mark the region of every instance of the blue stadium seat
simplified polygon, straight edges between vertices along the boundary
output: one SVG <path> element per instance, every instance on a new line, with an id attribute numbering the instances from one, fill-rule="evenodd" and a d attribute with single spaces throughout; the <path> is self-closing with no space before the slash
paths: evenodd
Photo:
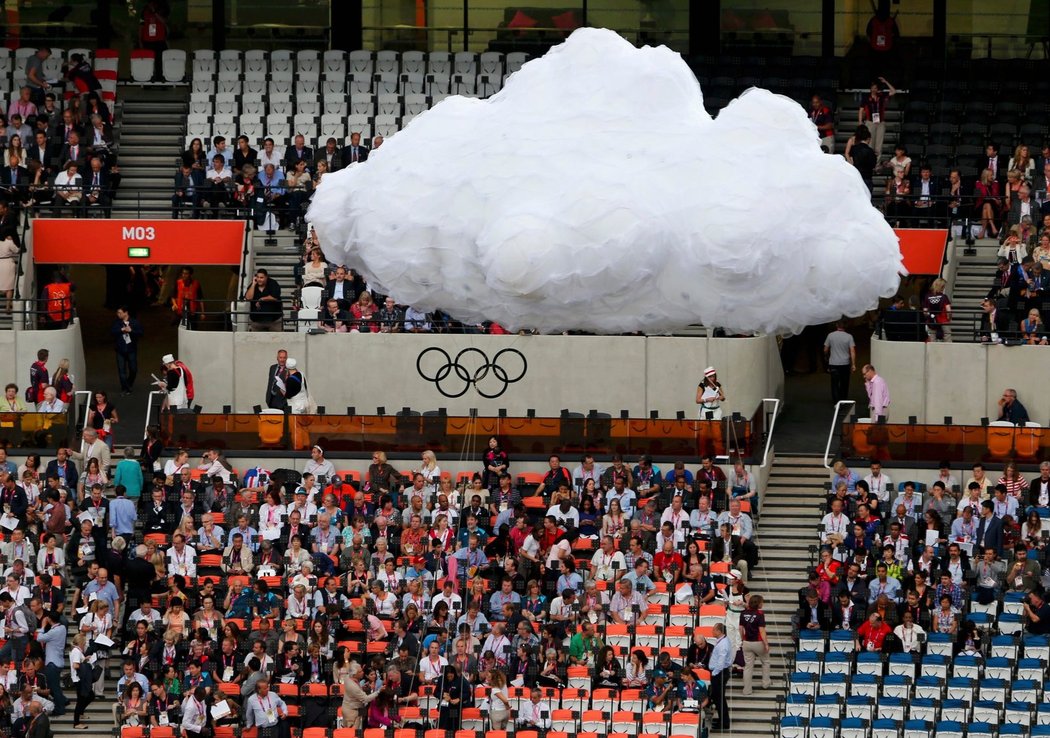
<path id="1" fill-rule="evenodd" d="M 1038 703 L 1036 699 L 1029 702 L 1012 701 L 1007 704 L 1003 722 L 1019 724 L 1030 726 L 1033 720 L 1033 706 Z"/>
<path id="2" fill-rule="evenodd" d="M 890 653 L 888 674 L 899 674 L 915 679 L 916 666 L 915 659 L 911 653 Z"/>
<path id="3" fill-rule="evenodd" d="M 1027 730 L 1027 726 L 1015 723 L 1003 723 L 998 726 L 998 733 L 1001 738 L 1004 736 L 1024 736 Z"/>
<path id="4" fill-rule="evenodd" d="M 801 672 L 793 672 L 790 677 L 790 694 L 803 694 L 813 696 L 816 694 L 816 688 L 817 678 L 815 675 Z"/>
<path id="5" fill-rule="evenodd" d="M 946 699 L 959 699 L 972 705 L 974 699 L 974 692 L 976 680 L 956 677 L 948 681 Z"/>
<path id="6" fill-rule="evenodd" d="M 829 650 L 843 652 L 853 652 L 855 645 L 855 637 L 853 632 L 846 630 L 831 631 L 829 639 Z"/>
<path id="7" fill-rule="evenodd" d="M 950 634 L 934 632 L 927 635 L 927 654 L 941 655 L 947 657 L 952 656 L 952 639 Z"/>
<path id="8" fill-rule="evenodd" d="M 780 734 L 781 738 L 806 738 L 808 722 L 806 719 L 792 716 L 786 716 L 781 719 L 780 726 Z"/>
<path id="9" fill-rule="evenodd" d="M 938 677 L 922 675 L 915 683 L 914 695 L 916 698 L 938 700 L 942 699 L 944 692 L 944 681 Z"/>
<path id="10" fill-rule="evenodd" d="M 1019 679 L 1014 681 L 1010 688 L 1011 698 L 1014 702 L 1019 703 L 1035 704 L 1039 701 L 1040 684 L 1033 680 Z"/>
<path id="11" fill-rule="evenodd" d="M 856 673 L 861 674 L 872 674 L 878 676 L 882 676 L 883 672 L 883 667 L 882 654 L 878 652 L 862 652 L 857 655 Z"/>
<path id="12" fill-rule="evenodd" d="M 937 738 L 962 738 L 964 730 L 962 722 L 952 721 L 942 721 L 936 724 L 936 734 Z"/>
<path id="13" fill-rule="evenodd" d="M 824 674 L 850 674 L 853 670 L 851 655 L 848 653 L 840 651 L 831 651 L 825 654 L 823 669 Z"/>
<path id="14" fill-rule="evenodd" d="M 910 680 L 906 677 L 894 675 L 889 675 L 883 681 L 883 695 L 887 696 L 898 697 L 902 699 L 906 699 L 910 698 L 911 689 Z"/>
<path id="15" fill-rule="evenodd" d="M 968 703 L 958 699 L 944 699 L 941 704 L 941 720 L 952 720 L 960 722 L 968 722 L 970 718 L 970 711 Z"/>
<path id="16" fill-rule="evenodd" d="M 868 697 L 872 699 L 878 699 L 879 695 L 879 678 L 874 675 L 857 674 L 852 679 L 850 685 L 850 691 L 851 695 Z"/>
<path id="17" fill-rule="evenodd" d="M 990 656 L 994 658 L 999 657 L 1010 659 L 1012 661 L 1016 661 L 1018 657 L 1018 642 L 1016 638 L 1006 635 L 992 636 Z"/>
<path id="18" fill-rule="evenodd" d="M 922 659 L 921 668 L 924 675 L 938 676 L 946 680 L 948 677 L 948 660 L 945 656 L 937 654 L 928 654 Z"/>
<path id="19" fill-rule="evenodd" d="M 993 732 L 992 725 L 987 722 L 982 722 L 978 721 L 969 723 L 967 731 L 968 735 L 972 738 L 990 738 Z"/>
<path id="20" fill-rule="evenodd" d="M 821 717 L 815 717 L 810 721 L 809 728 L 809 738 L 836 738 L 839 721 L 834 719 Z"/>
<path id="21" fill-rule="evenodd" d="M 785 713 L 787 716 L 804 718 L 807 720 L 812 717 L 813 698 L 809 695 L 797 694 L 789 694 L 786 699 Z"/>
<path id="22" fill-rule="evenodd" d="M 796 655 L 795 662 L 796 671 L 810 673 L 818 675 L 822 672 L 822 653 L 811 651 L 800 650 Z"/>
<path id="23" fill-rule="evenodd" d="M 1045 667 L 1039 659 L 1023 658 L 1017 662 L 1017 678 L 1024 680 L 1032 680 L 1041 684 L 1044 680 L 1044 673 Z"/>
<path id="24" fill-rule="evenodd" d="M 909 718 L 912 719 L 921 720 L 925 722 L 937 722 L 939 715 L 939 699 L 935 700 L 930 698 L 915 698 L 910 701 Z"/>
<path id="25" fill-rule="evenodd" d="M 840 721 L 839 732 L 839 738 L 868 738 L 869 721 L 864 719 L 856 718 L 846 718 Z"/>
<path id="26" fill-rule="evenodd" d="M 813 718 L 824 717 L 839 719 L 842 717 L 843 705 L 844 699 L 838 694 L 818 694 L 814 700 L 813 707 Z"/>
<path id="27" fill-rule="evenodd" d="M 987 700 L 1000 703 L 1005 705 L 1008 684 L 1004 679 L 988 679 L 986 678 L 979 683 L 979 699 L 983 701 Z"/>
<path id="28" fill-rule="evenodd" d="M 971 612 L 966 616 L 966 620 L 975 624 L 978 628 L 987 627 L 992 624 L 994 619 L 989 613 L 983 612 Z"/>
<path id="29" fill-rule="evenodd" d="M 934 724 L 919 720 L 909 720 L 904 723 L 903 732 L 903 738 L 931 738 Z"/>
<path id="30" fill-rule="evenodd" d="M 994 700 L 980 699 L 974 703 L 971 715 L 971 720 L 978 723 L 982 722 L 993 723 L 997 724 L 1001 721 L 1002 703 Z"/>
<path id="31" fill-rule="evenodd" d="M 872 724 L 872 738 L 899 738 L 901 726 L 901 722 L 896 720 L 888 719 L 876 719 Z"/>
<path id="32" fill-rule="evenodd" d="M 870 723 L 875 716 L 875 701 L 873 698 L 861 695 L 852 695 L 847 698 L 845 707 L 846 713 L 846 717 L 853 718 L 862 718 Z"/>
<path id="33" fill-rule="evenodd" d="M 964 655 L 957 655 L 953 661 L 952 666 L 952 673 L 953 677 L 976 679 L 980 678 L 981 674 L 980 663 L 976 657 Z"/>
<path id="34" fill-rule="evenodd" d="M 1036 722 L 1032 729 L 1032 736 L 1050 736 L 1050 703 L 1046 702 L 1041 702 L 1036 707 L 1036 714 L 1035 718 Z"/>
<path id="35" fill-rule="evenodd" d="M 848 691 L 848 685 L 847 676 L 843 674 L 825 674 L 820 678 L 817 690 L 818 696 L 832 694 L 836 695 L 844 699 Z"/>
<path id="36" fill-rule="evenodd" d="M 821 631 L 816 631 L 805 629 L 799 631 L 799 641 L 798 650 L 801 652 L 811 652 L 822 653 L 825 649 L 825 634 Z"/>
<path id="37" fill-rule="evenodd" d="M 897 722 L 903 722 L 906 711 L 905 702 L 902 698 L 886 696 L 878 700 L 877 707 L 877 712 L 879 720 L 891 720 Z"/>
<path id="38" fill-rule="evenodd" d="M 1020 614 L 1012 612 L 1004 612 L 999 615 L 997 623 L 998 629 L 1001 634 L 1008 635 L 1012 635 L 1020 633 L 1023 628 L 1022 617 Z"/>
<path id="39" fill-rule="evenodd" d="M 1013 666 L 1014 660 L 1002 657 L 993 657 L 987 659 L 984 666 L 984 673 L 986 678 L 993 678 L 1010 679 L 1013 673 Z M 1034 660 L 1042 671 L 1042 665 L 1038 660 Z M 958 663 L 959 657 L 957 657 L 955 663 Z M 1020 661 L 1017 665 L 1020 666 Z"/>
<path id="40" fill-rule="evenodd" d="M 1040 659 L 1045 662 L 1050 661 L 1050 639 L 1046 636 L 1025 634 L 1022 639 L 1022 644 L 1025 658 L 1035 658 Z"/>

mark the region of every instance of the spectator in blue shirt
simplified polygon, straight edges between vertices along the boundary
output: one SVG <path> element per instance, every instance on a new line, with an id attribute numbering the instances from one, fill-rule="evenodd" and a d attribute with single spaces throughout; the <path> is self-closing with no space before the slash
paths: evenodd
<path id="1" fill-rule="evenodd" d="M 134 535 L 134 526 L 137 516 L 135 504 L 126 497 L 126 488 L 122 485 L 118 484 L 115 488 L 116 497 L 109 506 L 109 518 L 110 526 L 114 532 L 114 535 L 123 537 L 127 541 Z"/>

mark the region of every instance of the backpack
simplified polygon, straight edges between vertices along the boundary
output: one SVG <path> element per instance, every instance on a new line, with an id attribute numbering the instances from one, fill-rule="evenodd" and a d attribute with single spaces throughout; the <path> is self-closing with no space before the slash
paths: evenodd
<path id="1" fill-rule="evenodd" d="M 39 621 L 28 606 L 23 604 L 23 605 L 16 607 L 16 612 L 21 612 L 25 618 L 30 634 L 35 633 L 39 625 Z"/>
<path id="2" fill-rule="evenodd" d="M 194 401 L 194 388 L 193 377 L 187 366 L 180 361 L 176 361 L 175 364 L 183 373 L 185 384 L 187 397 L 189 401 Z"/>

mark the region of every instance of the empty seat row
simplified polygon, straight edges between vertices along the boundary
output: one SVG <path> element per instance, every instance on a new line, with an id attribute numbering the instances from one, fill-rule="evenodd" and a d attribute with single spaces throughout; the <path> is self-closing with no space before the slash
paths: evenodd
<path id="1" fill-rule="evenodd" d="M 342 77 L 329 80 L 305 80 L 283 75 L 269 78 L 233 77 L 226 78 L 195 80 L 191 83 L 191 93 L 207 95 L 230 94 L 239 97 L 256 98 L 260 96 L 327 96 L 347 94 L 453 94 L 484 97 L 494 94 L 502 88 L 505 78 L 502 74 L 451 75 L 445 74 L 406 74 L 396 75 L 378 73 L 374 75 Z"/>
<path id="2" fill-rule="evenodd" d="M 242 102 L 232 95 L 222 94 L 211 98 L 191 98 L 188 115 L 190 120 L 221 116 L 240 117 L 253 116 L 266 117 L 271 116 L 313 118 L 322 116 L 419 114 L 444 99 L 446 95 L 427 96 L 422 94 L 398 95 L 389 94 L 379 95 L 360 95 L 350 98 L 344 97 L 328 97 L 322 102 L 316 98 L 299 98 L 294 101 L 287 98 L 270 100 L 269 104 L 258 100 Z"/>
<path id="3" fill-rule="evenodd" d="M 398 76 L 402 74 L 446 76 L 509 75 L 521 68 L 528 57 L 523 53 L 502 54 L 495 52 L 486 52 L 479 55 L 472 52 L 434 52 L 408 51 L 404 52 L 388 51 L 373 52 L 364 50 L 347 52 L 336 50 L 321 52 L 314 50 L 289 51 L 240 50 L 196 50 L 191 60 L 183 50 L 167 50 L 161 55 L 164 78 L 171 83 L 186 80 L 187 64 L 191 64 L 191 78 L 194 82 L 228 80 L 251 76 L 272 79 L 286 76 L 303 81 L 333 81 L 349 78 L 371 78 L 374 74 Z"/>

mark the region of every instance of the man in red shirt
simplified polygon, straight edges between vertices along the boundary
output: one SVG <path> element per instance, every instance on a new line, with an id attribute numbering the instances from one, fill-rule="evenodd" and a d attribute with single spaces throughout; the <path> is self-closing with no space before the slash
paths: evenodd
<path id="1" fill-rule="evenodd" d="M 857 629 L 856 638 L 858 650 L 877 652 L 881 651 L 886 636 L 891 633 L 891 629 L 882 620 L 878 612 L 872 612 L 867 620 Z"/>
<path id="2" fill-rule="evenodd" d="M 664 580 L 670 586 L 676 585 L 681 576 L 684 565 L 682 557 L 674 548 L 674 537 L 664 539 L 662 550 L 654 556 L 654 573 L 656 578 Z"/>
<path id="3" fill-rule="evenodd" d="M 834 119 L 829 107 L 825 104 L 819 95 L 813 95 L 811 102 L 810 118 L 818 130 L 821 145 L 828 154 L 835 154 Z"/>

